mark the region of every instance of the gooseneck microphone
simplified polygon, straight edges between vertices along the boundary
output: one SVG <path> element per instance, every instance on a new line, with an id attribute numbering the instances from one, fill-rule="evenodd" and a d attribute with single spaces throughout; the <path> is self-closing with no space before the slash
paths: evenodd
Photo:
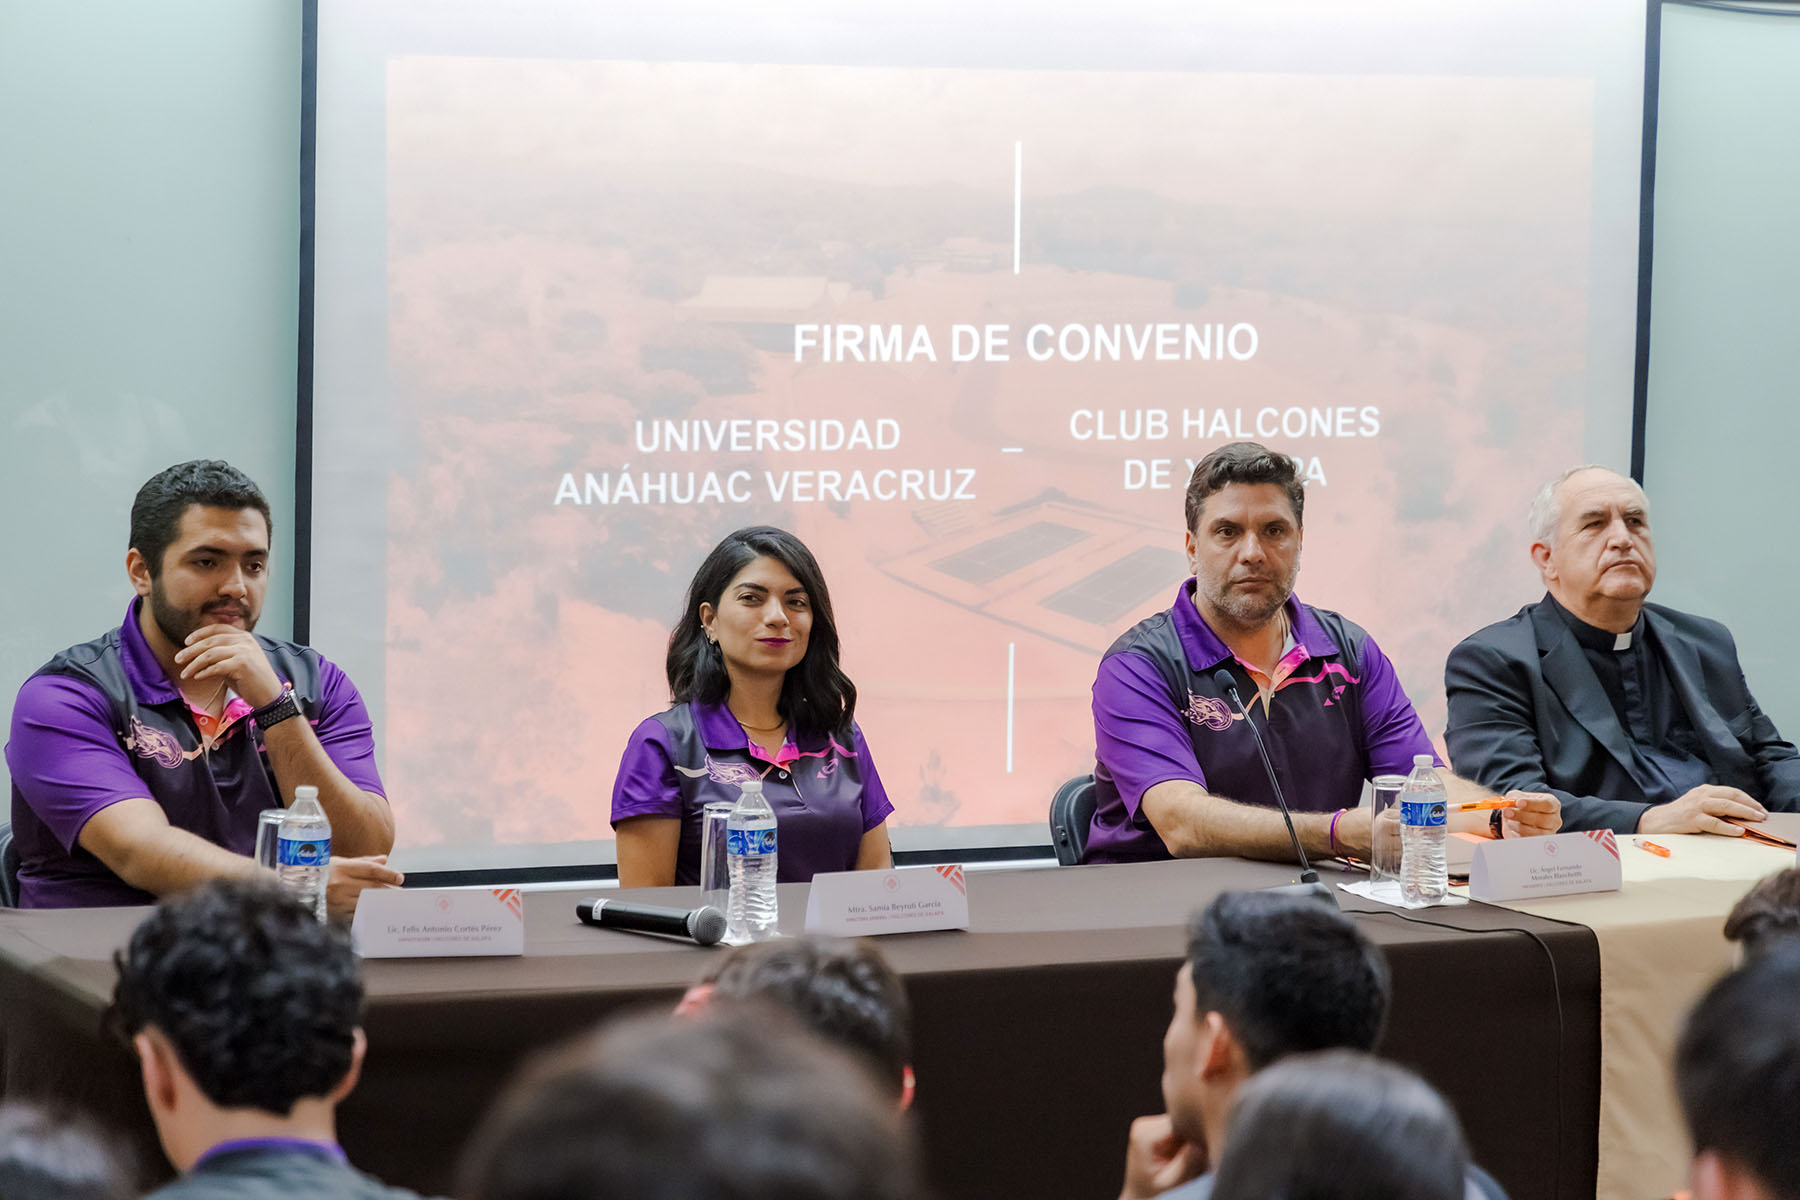
<path id="1" fill-rule="evenodd" d="M 576 903 L 576 915 L 584 923 L 594 926 L 689 939 L 702 946 L 711 946 L 720 942 L 728 928 L 726 918 L 717 907 L 701 906 L 690 910 L 595 897 Z"/>
<path id="2" fill-rule="evenodd" d="M 1304 853 L 1286 801 L 1257 726 L 1240 698 L 1235 679 L 1229 668 L 1220 666 L 1212 676 L 1215 686 L 1235 705 L 1252 734 L 1289 834 L 1295 856 L 1302 870 L 1299 884 L 1267 889 L 1273 891 L 1310 895 L 1337 906 L 1330 888 L 1321 882 L 1317 873 L 1310 865 Z"/>

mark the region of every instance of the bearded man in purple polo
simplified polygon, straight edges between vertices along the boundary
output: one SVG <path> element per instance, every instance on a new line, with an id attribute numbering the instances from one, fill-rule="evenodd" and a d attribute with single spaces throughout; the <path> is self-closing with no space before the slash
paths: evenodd
<path id="1" fill-rule="evenodd" d="M 260 810 L 286 806 L 299 785 L 315 786 L 332 827 L 335 851 L 327 904 L 336 913 L 350 912 L 361 889 L 401 882 L 385 861 L 394 839 L 394 823 L 375 765 L 370 721 L 357 689 L 340 669 L 310 648 L 254 634 L 267 589 L 272 522 L 268 502 L 249 477 L 222 461 L 202 460 L 170 467 L 144 484 L 133 501 L 126 567 L 135 593 L 120 627 L 56 655 L 20 687 L 5 755 L 12 779 L 12 819 L 22 908 L 143 905 L 213 878 L 254 876 L 252 858 Z"/>
<path id="2" fill-rule="evenodd" d="M 1186 494 L 1186 555 L 1194 577 L 1181 585 L 1172 607 L 1137 624 L 1106 651 L 1093 690 L 1096 804 L 1086 856 L 1089 862 L 1140 861 L 1172 857 L 1235 856 L 1286 861 L 1293 851 L 1247 719 L 1258 724 L 1307 855 L 1370 856 L 1370 809 L 1357 807 L 1366 778 L 1410 772 L 1416 755 L 1432 755 L 1455 801 L 1484 799 L 1492 794 L 1444 770 L 1389 661 L 1364 629 L 1334 612 L 1304 604 L 1293 593 L 1303 542 L 1304 487 L 1292 460 L 1251 442 L 1237 442 L 1213 450 L 1195 466 Z M 1494 831 L 1510 836 L 1555 832 L 1560 824 L 1560 803 L 1553 795 L 1517 792 Z M 1248 705 L 1247 716 L 1222 695 L 1213 676 L 1228 669 Z M 1487 813 L 1454 815 L 1451 827 L 1487 827 Z"/>

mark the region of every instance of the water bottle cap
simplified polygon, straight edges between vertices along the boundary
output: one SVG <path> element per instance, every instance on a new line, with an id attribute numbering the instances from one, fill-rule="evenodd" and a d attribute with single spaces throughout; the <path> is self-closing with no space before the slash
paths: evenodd
<path id="1" fill-rule="evenodd" d="M 308 785 L 300 785 L 295 788 L 295 803 L 310 799 L 316 801 L 318 797 L 318 790 L 316 786 Z"/>
<path id="2" fill-rule="evenodd" d="M 1433 755 L 1427 754 L 1418 754 L 1413 757 L 1414 766 L 1420 766 L 1431 767 L 1435 766 L 1435 760 Z"/>
<path id="3" fill-rule="evenodd" d="M 759 779 L 747 780 L 741 784 L 741 789 L 746 792 L 760 794 L 763 789 L 763 782 Z"/>

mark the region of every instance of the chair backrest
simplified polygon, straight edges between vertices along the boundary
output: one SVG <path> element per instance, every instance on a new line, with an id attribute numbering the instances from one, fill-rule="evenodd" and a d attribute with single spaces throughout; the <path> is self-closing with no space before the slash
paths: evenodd
<path id="1" fill-rule="evenodd" d="M 1094 778 L 1090 773 L 1071 779 L 1060 786 L 1050 802 L 1049 823 L 1056 855 L 1060 865 L 1068 866 L 1079 865 L 1084 858 L 1091 822 L 1096 806 Z"/>
<path id="2" fill-rule="evenodd" d="M 0 825 L 0 906 L 17 908 L 19 901 L 19 881 L 20 856 L 14 841 L 12 828 L 9 822 Z"/>

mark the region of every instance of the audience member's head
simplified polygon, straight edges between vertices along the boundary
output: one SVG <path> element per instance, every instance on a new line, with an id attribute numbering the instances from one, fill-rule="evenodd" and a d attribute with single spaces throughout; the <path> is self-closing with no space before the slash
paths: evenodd
<path id="1" fill-rule="evenodd" d="M 1725 923 L 1724 934 L 1727 939 L 1741 944 L 1746 957 L 1754 956 L 1769 946 L 1800 935 L 1800 869 L 1789 868 L 1761 880 L 1734 906 Z"/>
<path id="2" fill-rule="evenodd" d="M 1714 984 L 1689 1015 L 1675 1055 L 1677 1088 L 1696 1152 L 1691 1175 L 1694 1200 L 1800 1200 L 1800 1138 L 1795 1137 L 1794 1118 L 1800 1107 L 1800 947 L 1789 942 L 1766 945 L 1743 965 Z"/>
<path id="3" fill-rule="evenodd" d="M 1389 976 L 1385 961 L 1345 914 L 1316 899 L 1266 892 L 1238 892 L 1219 895 L 1190 925 L 1188 961 L 1177 975 L 1174 1013 L 1164 1039 L 1164 1098 L 1174 1132 L 1185 1142 L 1217 1148 L 1238 1088 L 1253 1074 L 1287 1055 L 1332 1048 L 1372 1050 L 1381 1032 L 1388 1002 Z"/>
<path id="4" fill-rule="evenodd" d="M 1466 1147 L 1457 1117 L 1435 1090 L 1411 1072 L 1360 1052 L 1337 1050 L 1291 1057 L 1260 1073 L 1244 1087 L 1231 1120 L 1229 1139 L 1215 1174 L 1213 1200 L 1358 1200 L 1366 1196 L 1387 1200 L 1460 1200 L 1465 1195 Z"/>
<path id="5" fill-rule="evenodd" d="M 911 1060 L 910 1008 L 902 984 L 877 950 L 866 941 L 805 937 L 756 943 L 733 951 L 711 982 L 711 1002 L 750 999 L 774 1004 L 790 1011 L 812 1032 L 861 1056 L 871 1066 L 880 1082 L 897 1098 L 905 1096 Z"/>
<path id="6" fill-rule="evenodd" d="M 744 1004 L 709 1010 L 688 1021 L 638 1017 L 619 1022 L 543 1056 L 511 1086 L 475 1133 L 463 1165 L 464 1200 L 879 1200 L 914 1200 L 922 1194 L 914 1148 L 903 1117 L 853 1057 L 807 1033 L 781 1010 Z"/>
<path id="7" fill-rule="evenodd" d="M 170 1160 L 182 1171 L 224 1137 L 249 1136 L 248 1130 L 274 1131 L 286 1124 L 331 1136 L 334 1105 L 353 1089 L 365 1046 L 361 1023 L 363 991 L 356 959 L 344 932 L 322 923 L 274 881 L 216 880 L 156 905 L 115 959 L 119 976 L 113 1000 L 112 1023 L 139 1053 L 149 1105 Z"/>
<path id="8" fill-rule="evenodd" d="M 0 1106 L 0 1198 L 7 1200 L 126 1200 L 134 1194 L 126 1170 L 110 1151 L 96 1127 L 77 1114 L 39 1107 L 30 1103 L 10 1102 Z"/>
<path id="9" fill-rule="evenodd" d="M 1238 892 L 1219 895 L 1190 925 L 1188 965 L 1198 1014 L 1218 1013 L 1255 1071 L 1286 1055 L 1324 1049 L 1373 1049 L 1384 1025 L 1389 995 L 1389 974 L 1384 958 L 1342 911 L 1317 899 L 1266 892 Z"/>

